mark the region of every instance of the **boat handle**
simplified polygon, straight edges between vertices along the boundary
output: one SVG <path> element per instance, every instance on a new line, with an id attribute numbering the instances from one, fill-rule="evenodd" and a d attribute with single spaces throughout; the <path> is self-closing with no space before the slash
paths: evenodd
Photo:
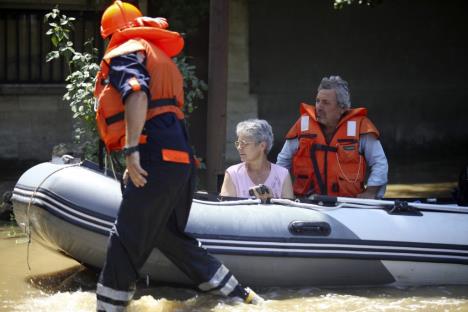
<path id="1" fill-rule="evenodd" d="M 301 235 L 324 236 L 329 236 L 331 232 L 331 228 L 329 224 L 325 222 L 316 222 L 298 221 L 294 221 L 289 224 L 289 230 L 292 234 L 297 235 Z"/>

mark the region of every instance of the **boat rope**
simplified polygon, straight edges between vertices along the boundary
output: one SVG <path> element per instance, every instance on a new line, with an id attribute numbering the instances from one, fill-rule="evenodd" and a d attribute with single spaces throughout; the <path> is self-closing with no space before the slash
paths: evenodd
<path id="1" fill-rule="evenodd" d="M 329 211 L 346 208 L 365 209 L 382 209 L 382 206 L 372 206 L 361 204 L 343 203 L 333 206 L 326 206 L 318 204 L 307 203 L 301 202 L 297 200 L 283 199 L 272 199 L 269 201 L 273 204 L 276 204 L 288 206 L 292 206 L 296 207 L 319 211 Z"/>
<path id="2" fill-rule="evenodd" d="M 319 210 L 324 210 L 329 211 L 338 209 L 343 208 L 342 205 L 334 206 L 322 206 L 317 204 L 305 203 L 301 202 L 297 200 L 285 199 L 279 199 L 273 198 L 269 200 L 272 204 L 276 204 L 288 206 L 291 206 L 299 208 L 303 208 L 307 209 L 321 211 Z"/>
<path id="3" fill-rule="evenodd" d="M 358 204 L 348 204 L 344 203 L 334 206 L 325 206 L 316 204 L 308 203 L 304 203 L 297 200 L 285 199 L 275 199 L 274 198 L 270 199 L 270 204 L 275 204 L 287 206 L 291 206 L 295 207 L 321 211 L 321 210 L 328 211 L 344 208 L 354 208 L 367 209 L 372 208 L 381 209 L 381 207 L 374 207 L 366 205 Z M 193 198 L 193 202 L 206 205 L 219 206 L 224 206 L 247 205 L 258 205 L 263 203 L 260 199 L 245 199 L 239 200 L 217 201 L 206 201 Z"/>
<path id="4" fill-rule="evenodd" d="M 108 153 L 106 153 L 106 160 L 108 156 L 109 159 L 110 167 L 113 174 L 115 180 L 119 181 L 117 177 L 116 170 L 115 172 L 114 164 L 111 158 L 111 155 Z"/>
<path id="5" fill-rule="evenodd" d="M 368 206 L 362 205 L 349 205 L 341 204 L 337 206 L 323 206 L 315 204 L 303 203 L 298 201 L 294 201 L 289 199 L 270 199 L 270 204 L 276 204 L 301 208 L 316 210 L 324 210 L 329 211 L 346 207 L 359 208 L 369 208 Z M 193 198 L 193 202 L 206 205 L 219 206 L 249 205 L 258 205 L 263 203 L 260 199 L 245 199 L 239 200 L 217 201 L 206 201 Z"/>
<path id="6" fill-rule="evenodd" d="M 31 230 L 30 213 L 30 208 L 35 197 L 39 189 L 46 180 L 53 175 L 58 172 L 65 169 L 72 167 L 81 166 L 83 162 L 79 162 L 79 163 L 72 164 L 67 166 L 61 167 L 47 175 L 38 185 L 34 190 L 31 196 L 30 197 L 26 211 L 26 214 L 27 224 L 25 228 L 28 239 L 27 250 L 27 264 L 29 271 L 31 271 L 31 267 L 29 262 L 30 248 L 32 232 Z"/>
<path id="7" fill-rule="evenodd" d="M 261 199 L 247 199 L 227 201 L 205 201 L 193 198 L 193 202 L 194 202 L 202 204 L 219 206 L 223 206 L 240 205 L 240 204 L 245 205 L 256 205 L 261 203 Z"/>
<path id="8" fill-rule="evenodd" d="M 384 200 L 361 199 L 353 198 L 337 197 L 335 202 L 339 205 L 331 206 L 325 206 L 309 203 L 304 203 L 287 199 L 270 199 L 271 203 L 291 206 L 315 210 L 328 210 L 342 208 L 373 209 L 381 209 L 385 207 L 391 207 L 395 205 L 396 201 Z M 441 205 L 435 204 L 415 203 L 407 202 L 408 206 L 420 210 L 438 211 L 460 213 L 468 213 L 468 208 L 455 205 Z"/>
<path id="9" fill-rule="evenodd" d="M 468 207 L 464 207 L 453 204 L 444 204 L 446 205 L 429 203 L 409 202 L 402 202 L 411 207 L 420 210 L 439 211 L 459 213 L 468 213 Z M 351 204 L 366 205 L 372 207 L 392 207 L 398 204 L 398 201 L 391 200 L 371 199 L 352 198 L 344 197 L 336 197 L 336 202 L 346 204 Z"/>
<path id="10" fill-rule="evenodd" d="M 324 203 L 335 203 L 332 205 L 328 205 L 301 202 L 298 200 L 271 198 L 268 203 L 281 205 L 320 211 L 328 211 L 345 208 L 366 209 L 382 209 L 387 207 L 390 208 L 396 205 L 398 201 L 365 199 L 341 197 L 336 197 L 322 196 Z M 447 205 L 407 202 L 408 206 L 418 210 L 423 210 L 445 212 L 464 213 L 468 213 L 468 208 L 455 205 Z M 220 201 L 206 201 L 193 198 L 193 202 L 207 205 L 222 206 L 247 205 L 257 205 L 262 203 L 260 199 L 248 199 Z"/>
<path id="11" fill-rule="evenodd" d="M 108 156 L 107 151 L 104 158 L 104 171 L 102 172 L 106 173 L 108 170 Z"/>

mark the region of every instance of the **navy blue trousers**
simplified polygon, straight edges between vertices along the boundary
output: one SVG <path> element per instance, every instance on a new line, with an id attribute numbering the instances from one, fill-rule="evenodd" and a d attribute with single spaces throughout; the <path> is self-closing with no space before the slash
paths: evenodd
<path id="1" fill-rule="evenodd" d="M 153 248 L 157 248 L 202 289 L 208 291 L 224 288 L 224 294 L 228 295 L 237 285 L 237 281 L 227 269 L 204 249 L 200 247 L 197 241 L 184 233 L 190 210 L 195 186 L 194 165 L 168 162 L 162 160 L 161 152 L 162 148 L 185 151 L 192 155 L 184 126 L 171 112 L 156 117 L 146 122 L 144 130 L 148 136 L 148 143 L 140 146 L 141 165 L 148 173 L 146 186 L 138 188 L 130 180 L 125 190 L 114 228 L 110 236 L 106 260 L 100 276 L 97 289 L 98 311 L 123 311 L 128 302 L 132 299 L 139 270 L 148 258 Z"/>

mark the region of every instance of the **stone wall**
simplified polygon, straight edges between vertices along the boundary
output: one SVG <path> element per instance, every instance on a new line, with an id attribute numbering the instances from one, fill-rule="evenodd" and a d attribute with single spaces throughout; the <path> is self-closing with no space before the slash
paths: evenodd
<path id="1" fill-rule="evenodd" d="M 67 104 L 62 101 L 62 97 L 65 91 L 65 85 L 36 85 L 32 86 L 22 85 L 1 85 L 0 90 L 0 163 L 2 168 L 14 166 L 22 167 L 26 164 L 50 160 L 52 147 L 59 143 L 72 141 L 72 124 L 71 113 Z"/>
<path id="2" fill-rule="evenodd" d="M 225 158 L 227 166 L 239 162 L 239 155 L 233 143 L 237 138 L 235 130 L 238 122 L 252 118 L 257 118 L 258 114 L 257 109 L 257 101 L 255 95 L 250 95 L 250 65 L 249 54 L 248 9 L 247 0 L 230 0 L 229 46 L 228 58 L 228 78 L 226 136 Z"/>

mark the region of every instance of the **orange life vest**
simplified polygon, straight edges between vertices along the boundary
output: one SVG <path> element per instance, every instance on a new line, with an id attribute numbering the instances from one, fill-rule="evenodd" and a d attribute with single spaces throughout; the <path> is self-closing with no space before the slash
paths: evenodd
<path id="1" fill-rule="evenodd" d="M 148 106 L 146 121 L 157 115 L 169 112 L 176 114 L 179 119 L 184 119 L 182 108 L 184 103 L 183 78 L 177 66 L 170 58 L 179 52 L 183 47 L 183 40 L 180 34 L 155 27 L 132 27 L 114 33 L 102 61 L 97 76 L 94 94 L 98 102 L 98 106 L 96 114 L 97 125 L 100 136 L 109 152 L 121 150 L 125 144 L 125 126 L 124 115 L 125 107 L 120 94 L 109 82 L 109 65 L 112 58 L 134 52 L 143 52 L 145 56 L 146 68 L 150 76 L 149 89 L 151 97 Z M 128 83 L 132 86 L 133 90 L 138 91 L 139 83 L 130 79 Z M 140 143 L 146 143 L 146 136 L 140 135 Z"/>
<path id="2" fill-rule="evenodd" d="M 359 139 L 362 134 L 371 133 L 378 137 L 380 133 L 367 117 L 367 109 L 363 108 L 350 109 L 341 119 L 330 142 L 327 142 L 322 130 L 317 120 L 314 106 L 301 103 L 300 111 L 302 115 L 287 134 L 286 139 L 299 138 L 299 147 L 293 158 L 292 167 L 292 174 L 294 178 L 293 189 L 296 196 L 306 196 L 314 194 L 354 197 L 364 191 L 364 181 L 366 172 L 366 161 L 359 151 Z"/>

